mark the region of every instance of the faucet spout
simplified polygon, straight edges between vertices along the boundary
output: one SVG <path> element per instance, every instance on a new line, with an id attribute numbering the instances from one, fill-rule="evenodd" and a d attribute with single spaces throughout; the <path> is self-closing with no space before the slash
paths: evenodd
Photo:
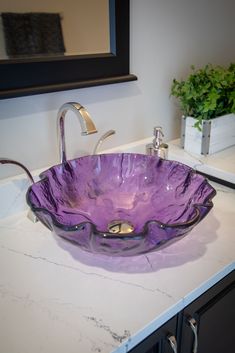
<path id="1" fill-rule="evenodd" d="M 57 129 L 59 144 L 60 160 L 61 164 L 67 161 L 66 153 L 65 138 L 65 133 L 64 122 L 67 111 L 73 111 L 77 116 L 80 124 L 81 130 L 81 134 L 83 135 L 87 135 L 92 134 L 97 132 L 97 130 L 88 112 L 83 106 L 78 103 L 74 102 L 70 102 L 63 104 L 60 108 L 57 115 Z"/>

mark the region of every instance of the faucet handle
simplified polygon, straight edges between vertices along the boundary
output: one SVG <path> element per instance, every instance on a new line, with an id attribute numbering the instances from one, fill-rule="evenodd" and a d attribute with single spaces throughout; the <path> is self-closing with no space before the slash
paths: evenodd
<path id="1" fill-rule="evenodd" d="M 94 154 L 98 154 L 100 148 L 104 141 L 105 140 L 109 137 L 116 133 L 116 131 L 114 130 L 109 130 L 103 134 L 99 139 L 94 148 L 93 153 Z"/>

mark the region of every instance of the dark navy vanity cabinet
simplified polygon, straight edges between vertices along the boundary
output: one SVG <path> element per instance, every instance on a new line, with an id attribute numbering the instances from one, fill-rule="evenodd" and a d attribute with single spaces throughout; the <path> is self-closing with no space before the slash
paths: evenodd
<path id="1" fill-rule="evenodd" d="M 235 331 L 235 271 L 233 271 L 203 294 L 183 310 L 154 332 L 129 352 L 133 353 L 235 353 L 234 335 Z"/>

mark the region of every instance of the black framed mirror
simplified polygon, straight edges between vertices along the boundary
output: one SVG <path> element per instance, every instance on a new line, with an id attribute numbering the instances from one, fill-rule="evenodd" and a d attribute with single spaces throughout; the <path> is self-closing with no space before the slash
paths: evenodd
<path id="1" fill-rule="evenodd" d="M 129 72 L 129 0 L 109 0 L 110 46 L 110 53 L 104 53 L 84 55 L 56 56 L 21 59 L 0 60 L 0 99 L 52 92 L 93 86 L 137 80 L 137 77 Z"/>

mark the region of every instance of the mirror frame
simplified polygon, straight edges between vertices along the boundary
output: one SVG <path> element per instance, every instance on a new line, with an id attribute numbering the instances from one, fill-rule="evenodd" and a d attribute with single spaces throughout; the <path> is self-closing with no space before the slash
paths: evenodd
<path id="1" fill-rule="evenodd" d="M 130 81 L 137 80 L 136 76 L 129 73 L 129 0 L 110 0 L 110 53 L 57 57 L 30 59 L 20 60 L 16 59 L 12 60 L 0 60 L 0 99 L 17 97 L 66 90 Z"/>

